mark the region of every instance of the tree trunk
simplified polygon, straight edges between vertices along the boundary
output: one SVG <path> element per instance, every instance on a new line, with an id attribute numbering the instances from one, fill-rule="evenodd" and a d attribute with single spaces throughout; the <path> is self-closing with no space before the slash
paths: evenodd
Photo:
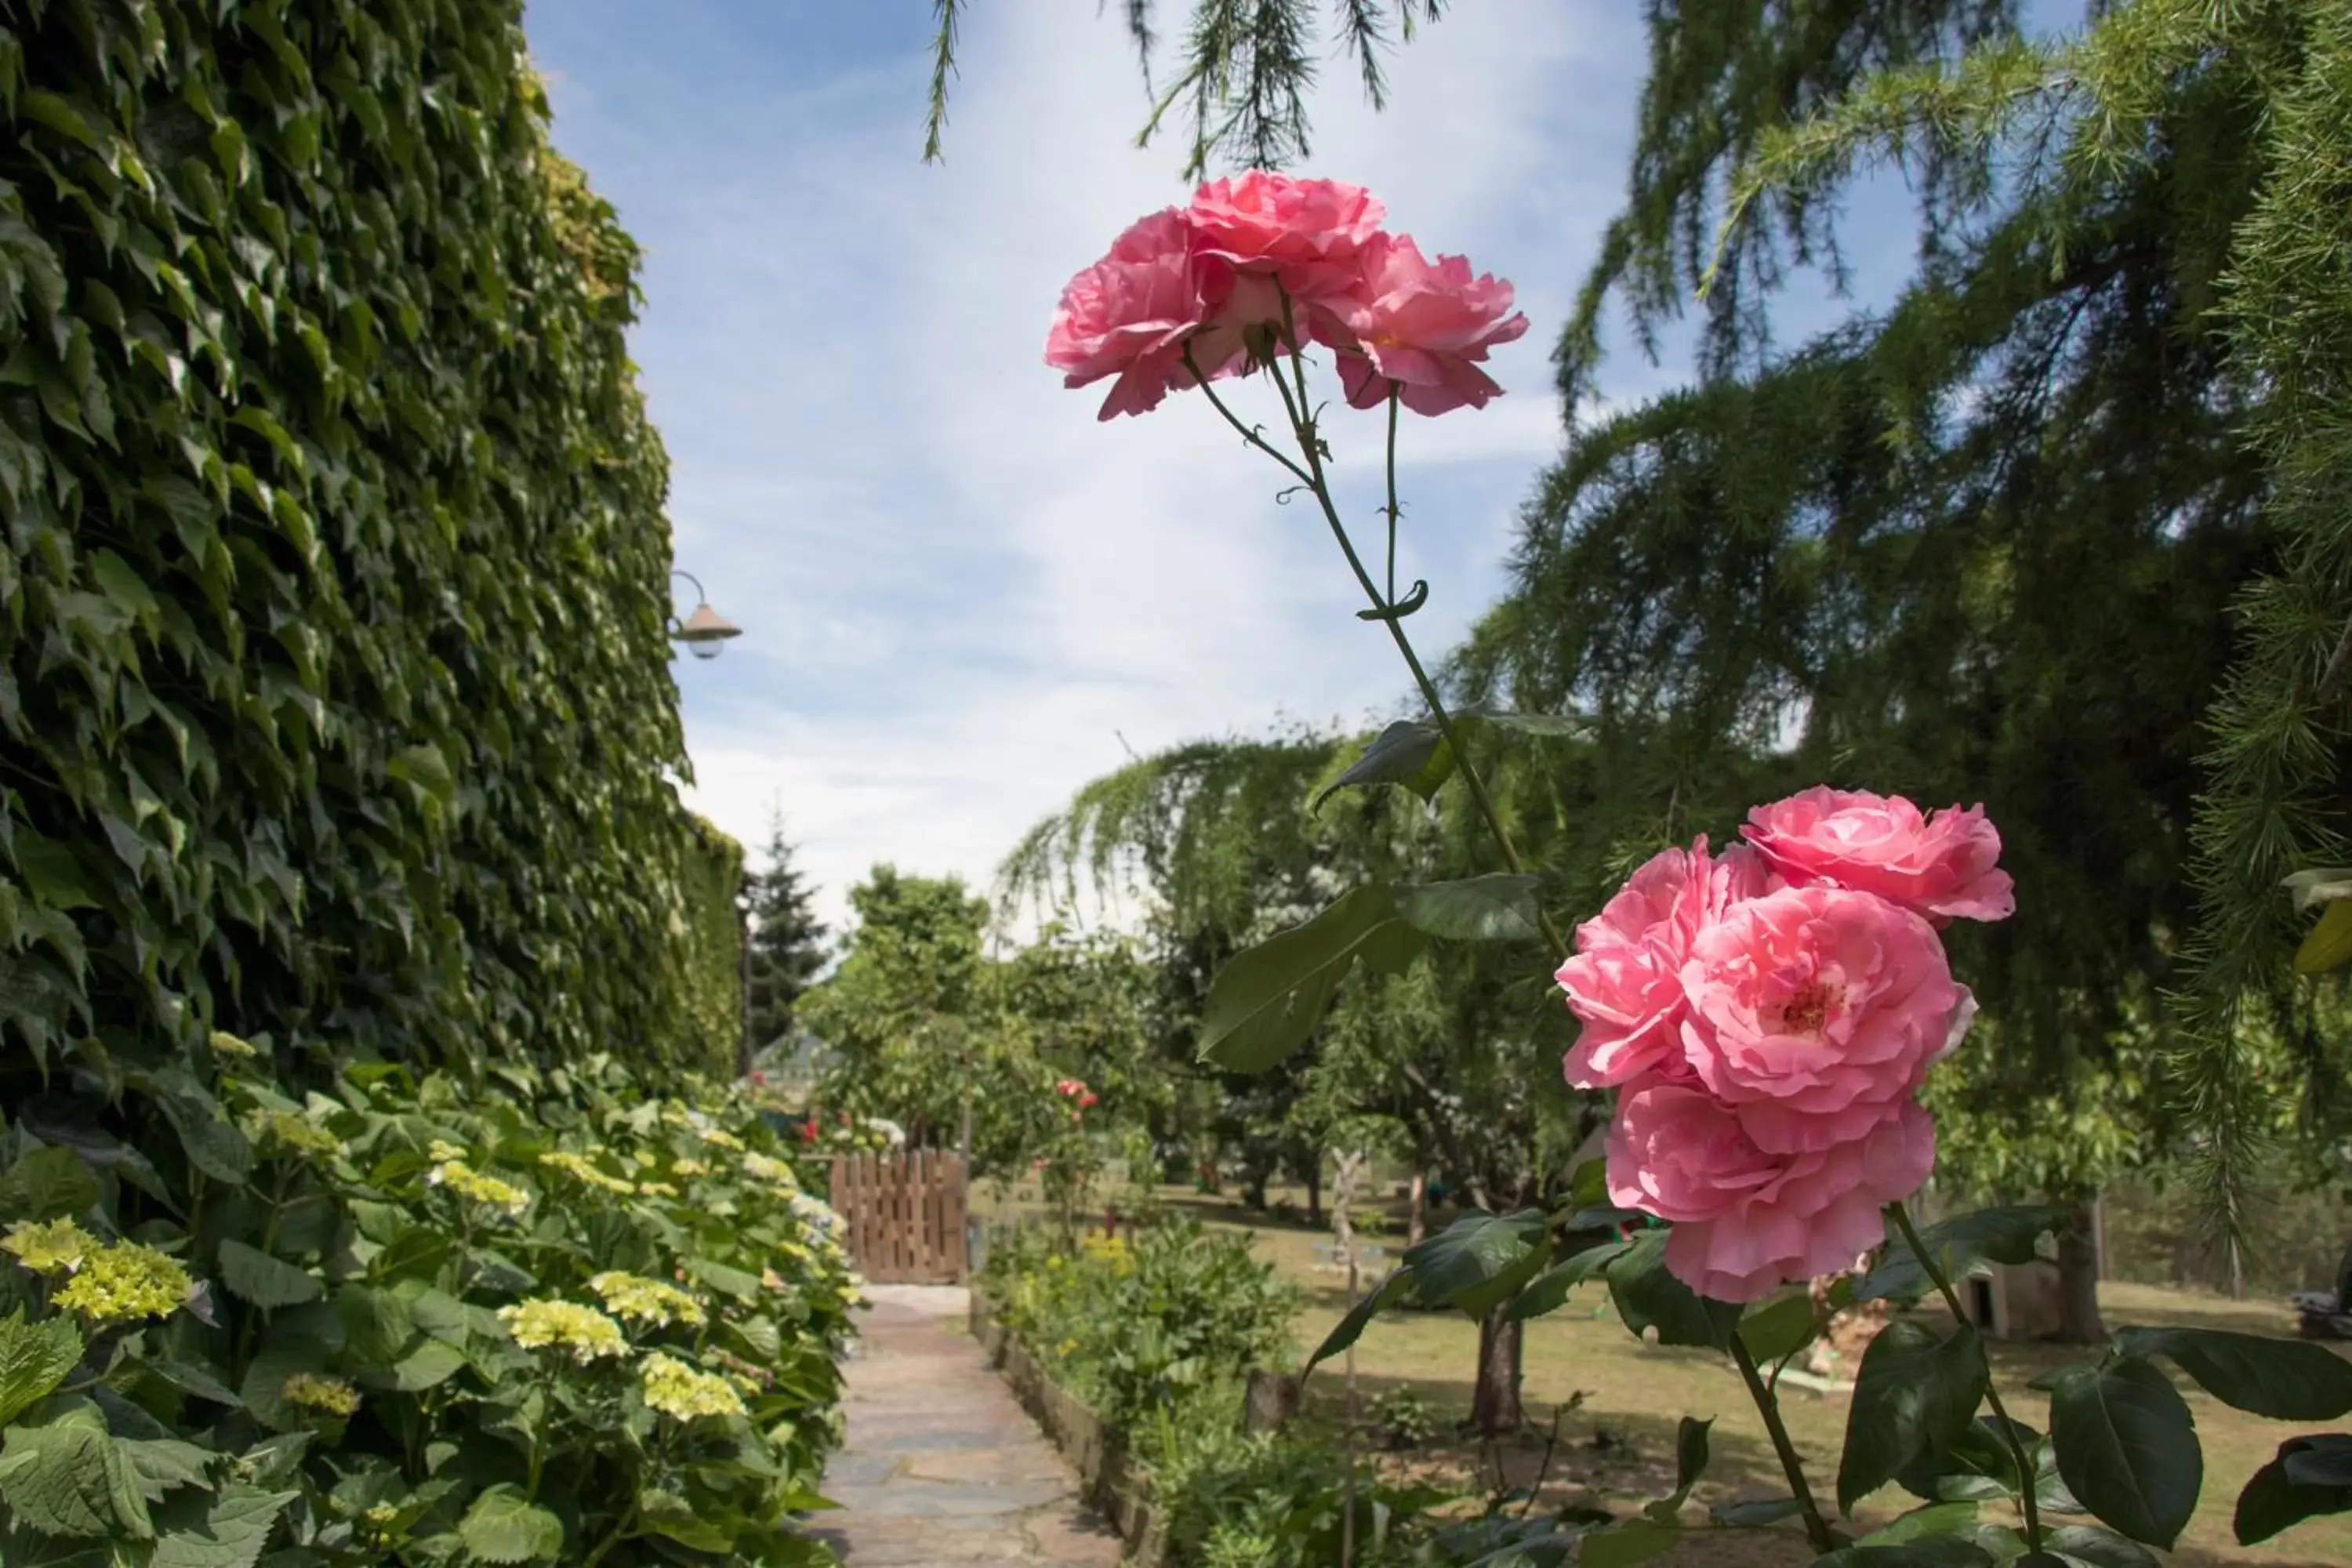
<path id="1" fill-rule="evenodd" d="M 1321 1194 L 1321 1166 L 1319 1157 L 1307 1164 L 1304 1175 L 1307 1196 L 1307 1224 L 1318 1228 L 1325 1223 Z"/>
<path id="2" fill-rule="evenodd" d="M 1506 1317 L 1507 1303 L 1494 1308 L 1481 1322 L 1476 1375 L 1471 1417 L 1472 1425 L 1482 1438 L 1493 1439 L 1517 1430 L 1525 1422 L 1520 1398 L 1524 1323 Z"/>
<path id="3" fill-rule="evenodd" d="M 2097 1224 L 2090 1203 L 2078 1203 L 2068 1207 L 2068 1222 L 2059 1233 L 2057 1253 L 2059 1278 L 2059 1322 L 2056 1338 L 2068 1343 L 2091 1343 L 2107 1338 L 2097 1300 L 2097 1285 L 2099 1280 Z"/>
<path id="4" fill-rule="evenodd" d="M 1425 1237 L 1427 1213 L 1427 1172 L 1417 1168 L 1413 1173 L 1410 1192 L 1410 1206 L 1406 1241 L 1408 1247 L 1419 1245 Z"/>

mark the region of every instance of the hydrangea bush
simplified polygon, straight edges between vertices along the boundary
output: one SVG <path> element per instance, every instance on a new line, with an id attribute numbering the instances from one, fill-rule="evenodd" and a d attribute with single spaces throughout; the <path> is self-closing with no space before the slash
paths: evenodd
<path id="1" fill-rule="evenodd" d="M 1724 853 L 1701 841 L 1661 852 L 1566 940 L 1484 784 L 1469 743 L 1494 732 L 1573 733 L 1575 716 L 1450 708 L 1411 641 L 1406 623 L 1428 600 L 1427 584 L 1397 586 L 1399 416 L 1481 409 L 1500 393 L 1487 354 L 1526 332 L 1508 285 L 1385 229 L 1383 206 L 1359 186 L 1255 173 L 1202 185 L 1191 205 L 1143 217 L 1065 289 L 1045 353 L 1073 387 L 1110 380 L 1100 417 L 1144 414 L 1191 390 L 1317 508 L 1367 602 L 1359 616 L 1387 629 L 1425 709 L 1389 726 L 1337 784 L 1403 787 L 1429 799 L 1457 782 L 1490 829 L 1501 871 L 1464 880 L 1355 887 L 1310 920 L 1233 959 L 1202 1006 L 1202 1052 L 1226 1069 L 1261 1070 L 1307 1039 L 1350 971 L 1400 971 L 1431 941 L 1542 942 L 1581 1031 L 1564 1066 L 1572 1085 L 1615 1095 L 1604 1158 L 1573 1173 L 1558 1209 L 1468 1215 L 1419 1246 L 1332 1333 L 1314 1360 L 1345 1348 L 1383 1307 L 1408 1301 L 1526 1319 L 1559 1309 L 1579 1287 L 1603 1286 L 1631 1331 L 1725 1354 L 1759 1409 L 1788 1482 L 1786 1495 L 1720 1508 L 1706 1527 L 1685 1526 L 1682 1510 L 1707 1463 L 1706 1423 L 1683 1421 L 1677 1488 L 1634 1516 L 1501 1517 L 1462 1530 L 1462 1550 L 1499 1562 L 1635 1563 L 1672 1549 L 1696 1528 L 1801 1531 L 1822 1564 L 2126 1563 L 2176 1543 L 2205 1479 L 2193 1419 L 2164 1362 L 2233 1407 L 2289 1421 L 2325 1422 L 2352 1412 L 2352 1365 L 2317 1345 L 2201 1330 L 2121 1329 L 2101 1359 L 2050 1376 L 2048 1433 L 2006 1410 L 1953 1280 L 1981 1261 L 2024 1263 L 2062 1216 L 2040 1207 L 1964 1214 L 1922 1228 L 1906 1205 L 1934 1169 L 1935 1125 L 1917 1097 L 1937 1060 L 1965 1047 L 1974 999 L 1951 969 L 1939 933 L 1952 921 L 2005 919 L 2017 898 L 1986 813 L 1822 785 L 1756 809 Z M 1831 1510 L 1817 1493 L 1780 1422 L 1773 1378 L 1845 1305 L 1941 1296 L 1950 1321 L 1896 1318 L 1863 1357 Z M 2249 1542 L 2352 1504 L 2352 1433 L 2291 1436 L 2239 1494 L 2236 1533 Z M 1385 552 L 1361 549 L 1328 480 L 1333 424 L 1309 374 L 1328 367 L 1347 407 L 1385 414 Z M 1849 1524 L 1857 1505 L 1895 1485 L 1921 1505 L 1867 1535 Z M 1272 434 L 1230 400 L 1255 384 L 1279 412 Z"/>
<path id="2" fill-rule="evenodd" d="M 857 1290 L 826 1206 L 805 1193 L 789 1152 L 748 1106 L 727 1096 L 661 1100 L 605 1061 L 477 1088 L 384 1065 L 348 1068 L 327 1093 L 298 1094 L 264 1070 L 269 1055 L 219 1035 L 181 1094 L 190 1110 L 185 1167 L 64 1122 L 60 1101 L 21 1107 L 0 1132 L 0 1558 L 10 1564 L 167 1563 L 193 1568 L 338 1568 L 357 1564 L 823 1563 L 829 1554 L 791 1532 L 793 1516 L 821 1504 L 815 1483 L 837 1435 L 838 1363 Z"/>

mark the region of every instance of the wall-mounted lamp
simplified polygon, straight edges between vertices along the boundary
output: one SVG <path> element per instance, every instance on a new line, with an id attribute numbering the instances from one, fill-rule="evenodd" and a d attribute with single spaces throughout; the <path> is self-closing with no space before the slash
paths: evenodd
<path id="1" fill-rule="evenodd" d="M 683 621 L 673 620 L 670 634 L 672 640 L 684 643 L 695 658 L 707 660 L 718 658 L 727 640 L 741 635 L 742 628 L 719 615 L 709 603 L 707 594 L 698 579 L 686 572 L 673 570 L 672 577 L 683 578 L 694 586 L 698 603 Z"/>

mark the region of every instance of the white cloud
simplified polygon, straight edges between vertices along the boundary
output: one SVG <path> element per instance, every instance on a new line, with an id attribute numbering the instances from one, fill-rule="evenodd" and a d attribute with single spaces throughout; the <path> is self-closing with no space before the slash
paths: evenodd
<path id="1" fill-rule="evenodd" d="M 674 461 L 677 559 L 748 631 L 716 664 L 679 661 L 700 810 L 754 846 L 777 802 L 836 922 L 846 886 L 877 859 L 985 882 L 1019 833 L 1128 753 L 1201 735 L 1257 730 L 1283 712 L 1360 719 L 1408 689 L 1383 634 L 1351 616 L 1360 601 L 1309 504 L 1275 505 L 1281 477 L 1191 397 L 1144 419 L 1096 423 L 1100 388 L 1066 393 L 1037 356 L 1058 287 L 1139 213 L 1181 198 L 1175 145 L 1133 150 L 1143 92 L 1118 35 L 1087 6 L 1006 4 L 972 12 L 944 167 L 917 163 L 921 62 L 795 95 L 716 97 L 677 125 L 599 124 L 612 93 L 572 63 L 557 87 L 560 139 L 594 142 L 589 168 L 648 249 L 650 311 L 634 344 Z M 1631 17 L 1589 4 L 1461 7 L 1394 58 L 1391 110 L 1373 115 L 1336 65 L 1318 103 L 1315 172 L 1363 182 L 1388 200 L 1393 225 L 1517 281 L 1534 327 L 1494 367 L 1512 395 L 1484 412 L 1408 423 L 1406 574 L 1432 577 L 1437 596 L 1414 627 L 1433 658 L 1494 590 L 1516 503 L 1562 439 L 1548 352 L 1620 182 L 1640 44 Z M 1349 504 L 1370 527 L 1380 420 L 1348 415 L 1334 431 Z"/>

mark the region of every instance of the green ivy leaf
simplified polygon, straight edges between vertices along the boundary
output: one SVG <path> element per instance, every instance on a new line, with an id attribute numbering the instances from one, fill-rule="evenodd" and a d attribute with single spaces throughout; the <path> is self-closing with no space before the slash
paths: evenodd
<path id="1" fill-rule="evenodd" d="M 47 1397 L 70 1373 L 81 1359 L 84 1345 L 72 1320 L 59 1316 L 35 1324 L 21 1309 L 0 1321 L 0 1427 Z"/>
<path id="2" fill-rule="evenodd" d="M 458 1527 L 458 1533 L 468 1552 L 480 1563 L 511 1564 L 554 1559 L 562 1549 L 564 1538 L 562 1523 L 551 1510 L 531 1503 L 518 1486 L 503 1484 L 488 1489 L 478 1496 Z"/>
<path id="3" fill-rule="evenodd" d="M 2352 1364 L 2320 1344 L 2210 1330 L 2136 1327 L 2120 1330 L 2113 1338 L 2118 1351 L 2126 1356 L 2145 1359 L 2168 1356 L 2209 1393 L 2234 1408 L 2274 1419 L 2302 1421 L 2332 1419 L 2352 1411 Z"/>
<path id="4" fill-rule="evenodd" d="M 1540 879 L 1528 875 L 1495 874 L 1463 879 L 1397 887 L 1395 893 L 1398 910 L 1407 922 L 1419 931 L 1446 940 L 1484 942 L 1539 941 L 1542 935 L 1534 893 Z"/>
<path id="5" fill-rule="evenodd" d="M 2074 1495 L 2100 1521 L 2135 1540 L 2169 1550 L 2193 1512 L 2202 1482 L 2202 1458 L 2190 1411 L 2166 1374 L 2146 1361 L 2122 1360 L 2104 1367 L 2068 1367 L 2052 1387 L 2052 1437 L 2060 1474 Z"/>
<path id="6" fill-rule="evenodd" d="M 98 1204 L 101 1194 L 96 1177 L 80 1156 L 68 1148 L 51 1146 L 32 1151 L 17 1159 L 0 1178 L 0 1220 L 46 1221 L 81 1215 Z"/>
<path id="7" fill-rule="evenodd" d="M 1654 1326 L 1660 1344 L 1726 1349 L 1742 1311 L 1739 1305 L 1702 1299 L 1671 1273 L 1664 1260 L 1668 1234 L 1665 1230 L 1645 1231 L 1607 1265 L 1606 1276 L 1613 1303 L 1627 1328 L 1638 1337 Z"/>
<path id="8" fill-rule="evenodd" d="M 1990 1372 L 1977 1331 L 1964 1324 L 1946 1338 L 1923 1322 L 1897 1318 L 1877 1334 L 1865 1351 L 1856 1378 L 1837 1484 L 1839 1509 L 1850 1516 L 1855 1504 L 1927 1456 L 1954 1447 L 1968 1431 L 1990 1383 Z"/>
<path id="9" fill-rule="evenodd" d="M 221 1278 L 231 1293 L 252 1305 L 268 1309 L 289 1307 L 317 1300 L 323 1294 L 324 1286 L 316 1277 L 240 1241 L 227 1239 L 220 1244 L 218 1258 Z"/>
<path id="10" fill-rule="evenodd" d="M 1321 1021 L 1343 977 L 1360 960 L 1370 973 L 1389 973 L 1402 970 L 1420 950 L 1423 938 L 1402 920 L 1391 886 L 1375 884 L 1355 888 L 1308 921 L 1234 957 L 1215 977 L 1202 1008 L 1201 1055 L 1223 1068 L 1242 1072 L 1263 1071 L 1303 1044 Z"/>

